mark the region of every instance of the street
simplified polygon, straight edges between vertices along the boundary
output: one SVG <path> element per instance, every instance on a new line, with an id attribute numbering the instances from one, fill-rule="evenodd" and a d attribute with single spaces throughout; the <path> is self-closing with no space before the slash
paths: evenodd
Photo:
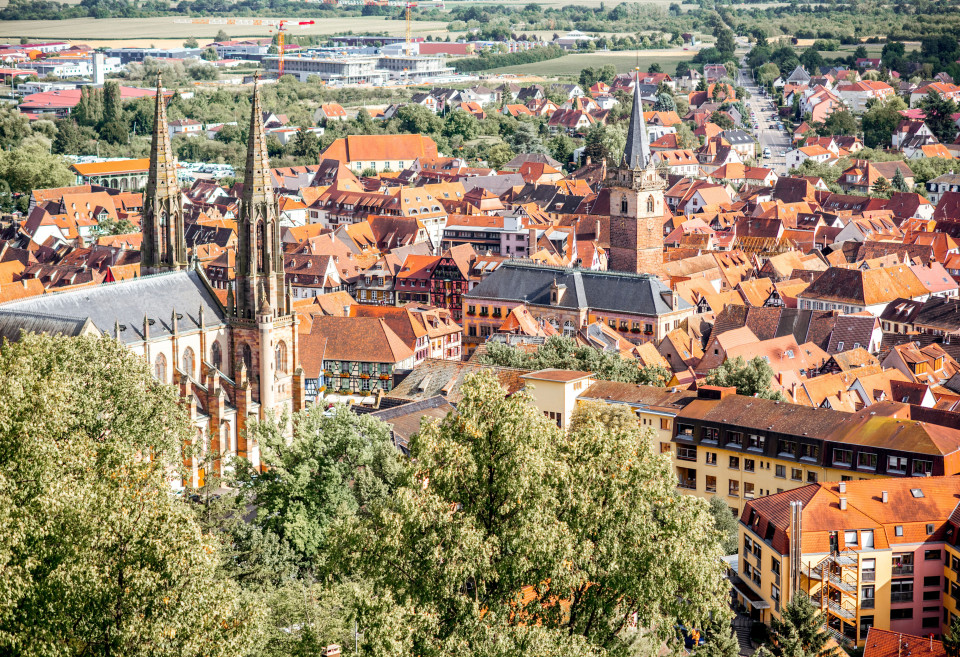
<path id="1" fill-rule="evenodd" d="M 786 175 L 787 171 L 785 159 L 783 153 L 791 148 L 791 141 L 788 133 L 780 131 L 775 125 L 776 114 L 768 97 L 762 96 L 760 87 L 754 83 L 748 69 L 740 69 L 738 74 L 739 82 L 751 95 L 747 102 L 752 111 L 760 129 L 753 132 L 759 143 L 758 152 L 758 162 L 759 166 L 771 168 L 779 175 Z M 762 157 L 765 148 L 770 148 L 771 157 Z"/>

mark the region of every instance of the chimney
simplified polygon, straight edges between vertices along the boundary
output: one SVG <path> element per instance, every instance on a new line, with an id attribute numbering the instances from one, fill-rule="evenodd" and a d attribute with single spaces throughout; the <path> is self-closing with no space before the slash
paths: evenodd
<path id="1" fill-rule="evenodd" d="M 840 510 L 845 511 L 847 508 L 847 501 L 846 497 L 840 497 L 839 500 L 839 506 Z"/>
<path id="2" fill-rule="evenodd" d="M 846 493 L 846 483 L 845 481 L 841 481 L 838 486 L 839 492 L 839 493 L 844 494 Z"/>
<path id="3" fill-rule="evenodd" d="M 888 501 L 888 492 L 886 491 L 882 491 L 881 495 L 881 499 L 882 503 L 886 504 Z"/>

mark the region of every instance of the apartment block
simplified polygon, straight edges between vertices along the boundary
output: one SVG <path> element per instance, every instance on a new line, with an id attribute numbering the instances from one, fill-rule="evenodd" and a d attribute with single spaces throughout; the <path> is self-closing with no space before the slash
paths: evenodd
<path id="1" fill-rule="evenodd" d="M 871 627 L 914 635 L 943 633 L 956 609 L 956 574 L 960 561 L 956 547 L 960 476 L 817 483 L 746 503 L 739 522 L 739 547 L 734 586 L 739 602 L 751 610 L 753 618 L 767 623 L 780 616 L 782 606 L 798 592 L 805 592 L 826 616 L 829 627 L 839 640 L 863 646 Z"/>

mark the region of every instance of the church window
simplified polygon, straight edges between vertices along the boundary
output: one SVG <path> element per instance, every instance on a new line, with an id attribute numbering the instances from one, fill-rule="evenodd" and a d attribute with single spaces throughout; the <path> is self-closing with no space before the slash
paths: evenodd
<path id="1" fill-rule="evenodd" d="M 648 197 L 647 202 L 647 212 L 649 213 L 653 213 L 654 211 L 654 199 L 652 195 Z"/>
<path id="2" fill-rule="evenodd" d="M 183 351 L 182 362 L 182 371 L 192 378 L 195 378 L 194 365 L 195 358 L 193 349 L 188 347 Z"/>
<path id="3" fill-rule="evenodd" d="M 625 195 L 621 199 L 620 210 L 621 214 L 626 214 L 628 211 L 628 201 Z"/>
<path id="4" fill-rule="evenodd" d="M 287 370 L 287 349 L 285 344 L 283 341 L 279 341 L 276 347 L 275 352 L 276 368 L 277 372 L 285 373 Z"/>
<path id="5" fill-rule="evenodd" d="M 265 272 L 264 257 L 264 238 L 265 228 L 262 220 L 257 222 L 256 235 L 256 255 L 257 271 L 261 273 Z"/>
<path id="6" fill-rule="evenodd" d="M 213 342 L 211 348 L 211 363 L 216 369 L 220 370 L 222 366 L 222 353 L 221 348 L 218 342 Z"/>
<path id="7" fill-rule="evenodd" d="M 161 383 L 166 383 L 167 379 L 166 369 L 167 371 L 167 362 L 164 354 L 158 354 L 154 364 L 154 375 Z"/>
<path id="8" fill-rule="evenodd" d="M 241 347 L 241 358 L 243 363 L 247 370 L 249 375 L 252 368 L 252 354 L 250 346 L 247 344 L 243 344 Z"/>

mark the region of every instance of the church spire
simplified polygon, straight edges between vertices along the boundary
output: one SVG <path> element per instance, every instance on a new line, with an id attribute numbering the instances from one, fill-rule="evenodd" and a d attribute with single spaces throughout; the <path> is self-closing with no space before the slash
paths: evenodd
<path id="1" fill-rule="evenodd" d="M 162 77 L 158 72 L 157 81 L 155 115 L 147 185 L 145 191 L 144 208 L 141 226 L 143 235 L 141 251 L 141 271 L 145 274 L 187 268 L 186 246 L 184 229 L 182 200 L 177 179 L 176 162 L 173 156 L 163 94 Z"/>
<path id="2" fill-rule="evenodd" d="M 634 169 L 645 168 L 651 160 L 649 137 L 644 118 L 640 89 L 639 72 L 636 72 L 633 102 L 623 160 L 623 167 Z"/>
<path id="3" fill-rule="evenodd" d="M 252 321 L 263 307 L 282 314 L 282 298 L 285 289 L 282 251 L 280 245 L 277 200 L 274 195 L 263 118 L 259 80 L 255 80 L 253 93 L 245 175 L 240 207 L 238 245 L 236 260 L 236 317 Z"/>
<path id="4" fill-rule="evenodd" d="M 242 197 L 245 202 L 268 201 L 273 201 L 273 191 L 265 133 L 264 123 L 258 78 L 255 79 L 252 103 L 244 186 Z"/>

